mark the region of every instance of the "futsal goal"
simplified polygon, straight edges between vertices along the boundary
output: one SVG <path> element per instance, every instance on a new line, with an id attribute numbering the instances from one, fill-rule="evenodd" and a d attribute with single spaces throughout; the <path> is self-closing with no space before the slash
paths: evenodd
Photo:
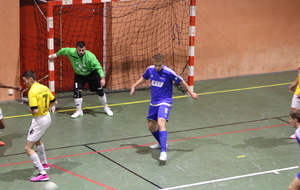
<path id="1" fill-rule="evenodd" d="M 35 0 L 35 5 L 34 12 L 38 34 L 38 55 L 36 61 L 36 72 L 42 76 L 49 75 L 48 85 L 51 91 L 58 96 L 64 96 L 66 92 L 73 90 L 73 84 L 74 72 L 70 62 L 67 57 L 61 56 L 52 61 L 47 60 L 48 55 L 56 52 L 63 47 L 75 47 L 77 41 L 86 41 L 87 49 L 94 53 L 97 57 L 102 66 L 106 76 L 106 92 L 115 91 L 127 91 L 135 81 L 139 79 L 146 68 L 152 64 L 151 58 L 153 54 L 160 52 L 165 56 L 165 64 L 174 70 L 184 78 L 192 89 L 194 84 L 193 77 L 194 58 L 195 12 L 195 0 L 98 0 L 83 0 L 39 1 Z M 145 88 L 150 84 L 143 84 Z"/>

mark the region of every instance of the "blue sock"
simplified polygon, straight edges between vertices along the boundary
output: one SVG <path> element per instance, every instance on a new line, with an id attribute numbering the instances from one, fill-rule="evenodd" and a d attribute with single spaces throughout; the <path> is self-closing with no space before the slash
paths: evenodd
<path id="1" fill-rule="evenodd" d="M 160 143 L 159 134 L 159 130 L 154 131 L 156 132 L 152 132 L 152 134 L 158 142 L 159 143 Z"/>
<path id="2" fill-rule="evenodd" d="M 159 140 L 161 147 L 161 152 L 164 151 L 166 152 L 167 136 L 168 137 L 167 131 L 163 131 L 159 132 L 159 136 L 160 142 Z"/>

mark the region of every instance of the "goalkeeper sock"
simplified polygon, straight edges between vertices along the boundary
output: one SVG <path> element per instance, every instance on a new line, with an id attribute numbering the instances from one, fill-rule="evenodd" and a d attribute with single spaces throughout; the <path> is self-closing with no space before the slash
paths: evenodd
<path id="1" fill-rule="evenodd" d="M 160 144 L 159 134 L 159 130 L 154 131 L 156 132 L 152 132 L 152 134 L 158 142 Z"/>
<path id="2" fill-rule="evenodd" d="M 167 137 L 168 137 L 167 131 L 160 131 L 159 133 L 159 137 L 161 148 L 161 152 L 164 151 L 166 152 L 167 141 Z"/>
<path id="3" fill-rule="evenodd" d="M 82 105 L 83 99 L 81 98 L 76 98 L 75 100 L 74 98 L 76 108 L 77 110 L 81 110 L 82 109 Z"/>
<path id="4" fill-rule="evenodd" d="M 98 96 L 98 98 L 103 105 L 105 109 L 106 106 L 107 108 L 107 100 L 105 92 L 103 96 Z"/>

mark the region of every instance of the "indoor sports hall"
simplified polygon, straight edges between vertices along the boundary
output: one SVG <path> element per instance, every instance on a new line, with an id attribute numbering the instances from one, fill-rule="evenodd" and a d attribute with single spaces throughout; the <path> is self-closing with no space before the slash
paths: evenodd
<path id="1" fill-rule="evenodd" d="M 15 88 L 22 86 L 21 92 L 0 86 L 0 110 L 3 114 L 6 128 L 0 131 L 0 141 L 6 145 L 0 147 L 0 190 L 42 190 L 47 182 L 30 182 L 39 172 L 32 166 L 39 161 L 37 156 L 33 159 L 28 156 L 24 148 L 32 117 L 29 111 L 27 84 L 24 84 L 23 73 L 29 70 L 34 71 L 39 82 L 48 87 L 59 103 L 51 113 L 52 123 L 42 139 L 50 168 L 47 172 L 50 182 L 57 184 L 59 190 L 176 190 L 278 190 L 287 189 L 299 171 L 300 149 L 297 140 L 289 138 L 296 130 L 289 125 L 289 115 L 293 94 L 288 89 L 300 73 L 300 19 L 300 0 L 112 0 L 22 0 L 18 1 L 6 1 L 0 8 L 1 35 L 0 82 Z M 153 64 L 153 55 L 158 53 L 164 55 L 164 64 L 175 71 L 199 97 L 197 101 L 174 88 L 172 109 L 166 126 L 168 133 L 167 161 L 163 162 L 159 160 L 161 150 L 148 148 L 157 143 L 147 127 L 147 115 L 150 102 L 149 82 L 139 85 L 134 96 L 130 96 L 130 89 L 142 76 L 146 68 Z M 81 99 L 80 88 L 75 87 L 78 68 L 84 70 L 86 61 L 75 61 L 79 55 L 77 49 L 78 42 L 85 42 L 88 55 L 93 55 L 99 76 L 105 79 L 105 84 L 94 83 L 99 95 L 90 92 L 87 84 L 82 94 L 83 116 L 72 119 L 77 104 L 74 99 Z M 103 106 L 101 86 L 104 88 L 113 116 L 108 116 Z M 73 49 L 73 59 L 60 52 L 64 48 Z M 40 166 L 41 178 L 47 176 Z M 86 71 L 95 73 L 96 69 L 89 67 Z M 100 65 L 105 76 L 100 74 Z"/>
<path id="2" fill-rule="evenodd" d="M 292 93 L 288 92 L 288 87 L 297 75 L 296 71 L 283 72 L 210 80 L 195 82 L 195 92 L 199 95 L 199 99 L 195 100 L 174 89 L 174 100 L 167 128 L 169 133 L 168 146 L 168 160 L 164 163 L 158 162 L 159 150 L 153 150 L 148 147 L 156 142 L 148 130 L 146 118 L 150 95 L 148 90 L 138 91 L 133 97 L 127 92 L 108 94 L 109 105 L 114 112 L 114 116 L 110 117 L 105 114 L 102 107 L 98 103 L 96 95 L 84 96 L 84 115 L 76 119 L 70 117 L 74 110 L 74 103 L 72 98 L 66 98 L 58 99 L 57 112 L 51 113 L 52 119 L 52 124 L 42 139 L 46 147 L 47 157 L 51 167 L 48 173 L 51 181 L 56 183 L 60 189 L 113 189 L 120 190 L 193 189 L 202 190 L 213 189 L 232 190 L 245 189 L 249 190 L 266 189 L 286 189 L 294 177 L 299 171 L 299 146 L 295 140 L 288 138 L 295 131 L 288 123 L 288 117 Z M 1 189 L 24 189 L 39 190 L 43 188 L 44 182 L 33 183 L 28 180 L 35 175 L 36 171 L 28 157 L 24 152 L 24 145 L 31 117 L 28 113 L 28 105 L 16 101 L 0 102 L 1 109 L 5 111 L 5 121 L 7 126 L 0 138 L 7 144 L 0 148 L 0 163 Z"/>

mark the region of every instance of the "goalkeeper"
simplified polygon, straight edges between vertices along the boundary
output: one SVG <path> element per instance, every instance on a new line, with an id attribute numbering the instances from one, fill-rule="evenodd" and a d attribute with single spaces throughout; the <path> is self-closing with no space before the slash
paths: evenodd
<path id="1" fill-rule="evenodd" d="M 168 117 L 171 109 L 172 103 L 172 95 L 173 81 L 177 83 L 182 85 L 189 93 L 192 98 L 198 99 L 198 95 L 192 91 L 188 86 L 186 82 L 171 69 L 163 64 L 164 62 L 164 56 L 159 53 L 155 53 L 152 58 L 154 65 L 148 67 L 145 72 L 142 76 L 137 82 L 132 85 L 130 93 L 132 95 L 134 95 L 135 89 L 137 86 L 143 83 L 150 78 L 151 92 L 151 100 L 149 108 L 147 117 L 148 121 L 148 128 L 152 134 L 158 142 L 158 144 L 151 145 L 150 148 L 155 149 L 160 148 L 161 150 L 159 160 L 162 161 L 166 161 L 167 159 L 166 147 L 167 140 L 166 121 L 168 121 Z"/>
<path id="2" fill-rule="evenodd" d="M 107 100 L 106 95 L 103 89 L 105 85 L 105 78 L 104 73 L 102 67 L 94 54 L 86 49 L 86 45 L 84 41 L 79 41 L 76 46 L 76 48 L 72 48 L 66 47 L 67 48 L 62 48 L 56 53 L 49 56 L 49 60 L 52 60 L 59 56 L 63 55 L 67 56 L 70 60 L 73 68 L 75 72 L 74 83 L 74 98 L 76 109 L 75 113 L 70 117 L 75 118 L 83 115 L 82 106 L 83 99 L 82 98 L 82 91 L 85 83 L 88 83 L 90 91 L 97 93 L 100 101 L 104 107 L 104 111 L 111 117 L 113 113 L 107 104 Z"/>

